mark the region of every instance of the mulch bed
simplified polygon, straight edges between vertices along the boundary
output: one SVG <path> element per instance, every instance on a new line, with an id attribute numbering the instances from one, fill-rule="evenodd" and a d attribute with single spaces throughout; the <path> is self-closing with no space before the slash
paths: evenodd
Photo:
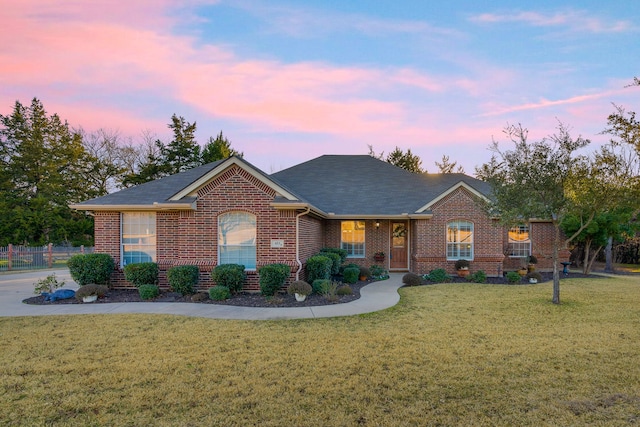
<path id="1" fill-rule="evenodd" d="M 272 298 L 267 298 L 257 293 L 239 293 L 224 301 L 212 301 L 207 297 L 202 300 L 192 296 L 183 296 L 175 292 L 163 291 L 157 298 L 150 300 L 141 300 L 137 289 L 110 289 L 105 297 L 99 298 L 95 303 L 152 302 L 165 302 L 211 304 L 250 307 L 308 307 L 346 303 L 356 300 L 360 298 L 360 289 L 373 281 L 360 281 L 351 286 L 353 294 L 338 297 L 338 301 L 330 302 L 323 296 L 315 294 L 309 295 L 304 302 L 297 302 L 294 296 L 285 293 L 279 294 Z M 78 304 L 84 304 L 74 298 L 54 301 L 44 301 L 44 296 L 35 296 L 24 300 L 23 303 L 35 305 Z M 486 284 L 502 284 L 509 285 L 504 277 L 487 277 Z M 593 275 L 587 275 L 571 272 L 569 278 L 597 278 L 603 276 Z M 541 284 L 552 280 L 552 273 L 541 273 L 543 278 Z M 452 283 L 469 283 L 465 278 L 453 277 Z M 529 285 L 524 279 L 518 285 Z M 432 284 L 424 281 L 425 285 Z"/>

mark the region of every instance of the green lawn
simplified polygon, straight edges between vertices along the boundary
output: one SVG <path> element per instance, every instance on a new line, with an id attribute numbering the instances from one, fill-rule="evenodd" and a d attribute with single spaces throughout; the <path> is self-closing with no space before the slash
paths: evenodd
<path id="1" fill-rule="evenodd" d="M 384 426 L 461 425 L 486 426 L 595 425 L 640 425 L 640 277 L 625 276 L 616 278 L 562 281 L 560 306 L 551 305 L 551 284 L 523 286 L 451 284 L 401 289 L 401 304 L 383 312 L 348 318 L 263 322 L 229 321 L 154 315 L 109 315 L 24 318 L 0 318 L 0 425 L 219 426 Z"/>

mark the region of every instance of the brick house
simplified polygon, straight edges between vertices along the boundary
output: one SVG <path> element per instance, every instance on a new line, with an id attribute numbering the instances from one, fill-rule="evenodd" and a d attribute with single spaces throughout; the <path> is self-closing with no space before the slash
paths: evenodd
<path id="1" fill-rule="evenodd" d="M 553 228 L 550 223 L 542 221 L 525 223 L 512 229 L 506 229 L 485 213 L 479 202 L 490 196 L 489 184 L 463 174 L 414 174 L 367 155 L 325 155 L 270 175 L 263 172 L 240 157 L 232 157 L 101 197 L 76 204 L 71 208 L 92 212 L 95 219 L 95 251 L 112 255 L 118 266 L 111 282 L 116 286 L 127 286 L 121 267 L 129 263 L 155 261 L 161 269 L 161 284 L 166 284 L 166 270 L 175 265 L 191 264 L 201 267 L 201 288 L 211 287 L 210 272 L 217 264 L 236 263 L 245 265 L 248 275 L 246 290 L 258 290 L 257 267 L 272 263 L 287 263 L 292 269 L 291 279 L 305 279 L 304 261 L 324 247 L 341 247 L 349 251 L 348 262 L 366 266 L 381 264 L 390 271 L 410 271 L 421 274 L 443 267 L 453 274 L 455 260 L 462 258 L 470 260 L 470 271 L 484 270 L 488 275 L 498 276 L 509 270 L 515 270 L 532 254 L 537 255 L 539 269 L 551 268 Z M 384 251 L 383 260 L 376 260 L 373 255 Z"/>

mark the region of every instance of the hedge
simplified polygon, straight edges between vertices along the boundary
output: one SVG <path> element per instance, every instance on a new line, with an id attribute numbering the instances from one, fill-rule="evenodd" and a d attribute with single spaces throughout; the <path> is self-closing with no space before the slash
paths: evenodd
<path id="1" fill-rule="evenodd" d="M 67 262 L 71 276 L 76 283 L 81 286 L 89 284 L 108 284 L 111 275 L 115 268 L 115 262 L 109 254 L 95 253 L 93 254 L 80 254 L 72 256 Z"/>

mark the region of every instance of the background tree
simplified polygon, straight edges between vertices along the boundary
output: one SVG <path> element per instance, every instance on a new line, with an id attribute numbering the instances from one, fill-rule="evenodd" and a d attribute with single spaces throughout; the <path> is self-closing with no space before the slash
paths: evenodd
<path id="1" fill-rule="evenodd" d="M 92 158 L 85 151 L 80 134 L 71 131 L 67 123 L 62 121 L 56 114 L 48 117 L 41 102 L 35 97 L 27 108 L 16 100 L 12 114 L 6 116 L 0 115 L 0 153 L 3 183 L 0 189 L 0 207 L 3 218 L 0 239 L 0 244 L 19 243 L 34 245 L 68 242 L 76 244 L 88 244 L 92 238 L 92 219 L 70 209 L 68 204 L 94 197 L 100 192 L 84 178 L 92 166 Z"/>
<path id="2" fill-rule="evenodd" d="M 422 170 L 421 165 L 422 162 L 419 156 L 413 154 L 409 148 L 405 154 L 397 145 L 394 150 L 386 156 L 386 161 L 396 166 L 404 169 L 414 173 L 426 173 L 426 170 Z"/>
<path id="3" fill-rule="evenodd" d="M 502 151 L 495 140 L 491 147 L 493 154 L 491 160 L 476 170 L 477 177 L 491 183 L 493 202 L 489 208 L 495 213 L 499 213 L 502 222 L 508 225 L 521 223 L 523 219 L 544 218 L 551 220 L 554 228 L 553 261 L 553 303 L 560 304 L 559 267 L 559 250 L 576 236 L 570 236 L 563 240 L 559 224 L 571 210 L 573 203 L 569 188 L 571 180 L 575 178 L 575 163 L 584 159 L 576 155 L 577 150 L 588 145 L 589 141 L 581 138 L 573 139 L 564 125 L 560 124 L 557 133 L 542 140 L 532 143 L 528 141 L 528 131 L 521 126 L 508 125 L 504 132 L 514 145 L 514 150 Z M 592 218 L 586 217 L 576 234 L 589 224 Z"/>
<path id="4" fill-rule="evenodd" d="M 172 175 L 195 167 L 201 165 L 200 148 L 195 138 L 196 122 L 190 123 L 186 121 L 183 117 L 173 114 L 171 118 L 171 123 L 167 126 L 173 130 L 173 139 L 166 146 L 158 140 L 158 145 L 161 155 L 161 168 L 163 175 Z"/>
<path id="5" fill-rule="evenodd" d="M 202 151 L 201 160 L 202 164 L 210 163 L 219 160 L 225 159 L 231 156 L 243 157 L 243 153 L 231 148 L 231 142 L 224 136 L 221 130 L 216 138 L 210 137 L 208 142 L 205 145 Z"/>
<path id="6" fill-rule="evenodd" d="M 441 162 L 435 161 L 436 166 L 439 168 L 439 173 L 447 174 L 450 173 L 465 173 L 463 166 L 458 166 L 456 161 L 450 162 L 449 156 L 443 155 Z"/>

